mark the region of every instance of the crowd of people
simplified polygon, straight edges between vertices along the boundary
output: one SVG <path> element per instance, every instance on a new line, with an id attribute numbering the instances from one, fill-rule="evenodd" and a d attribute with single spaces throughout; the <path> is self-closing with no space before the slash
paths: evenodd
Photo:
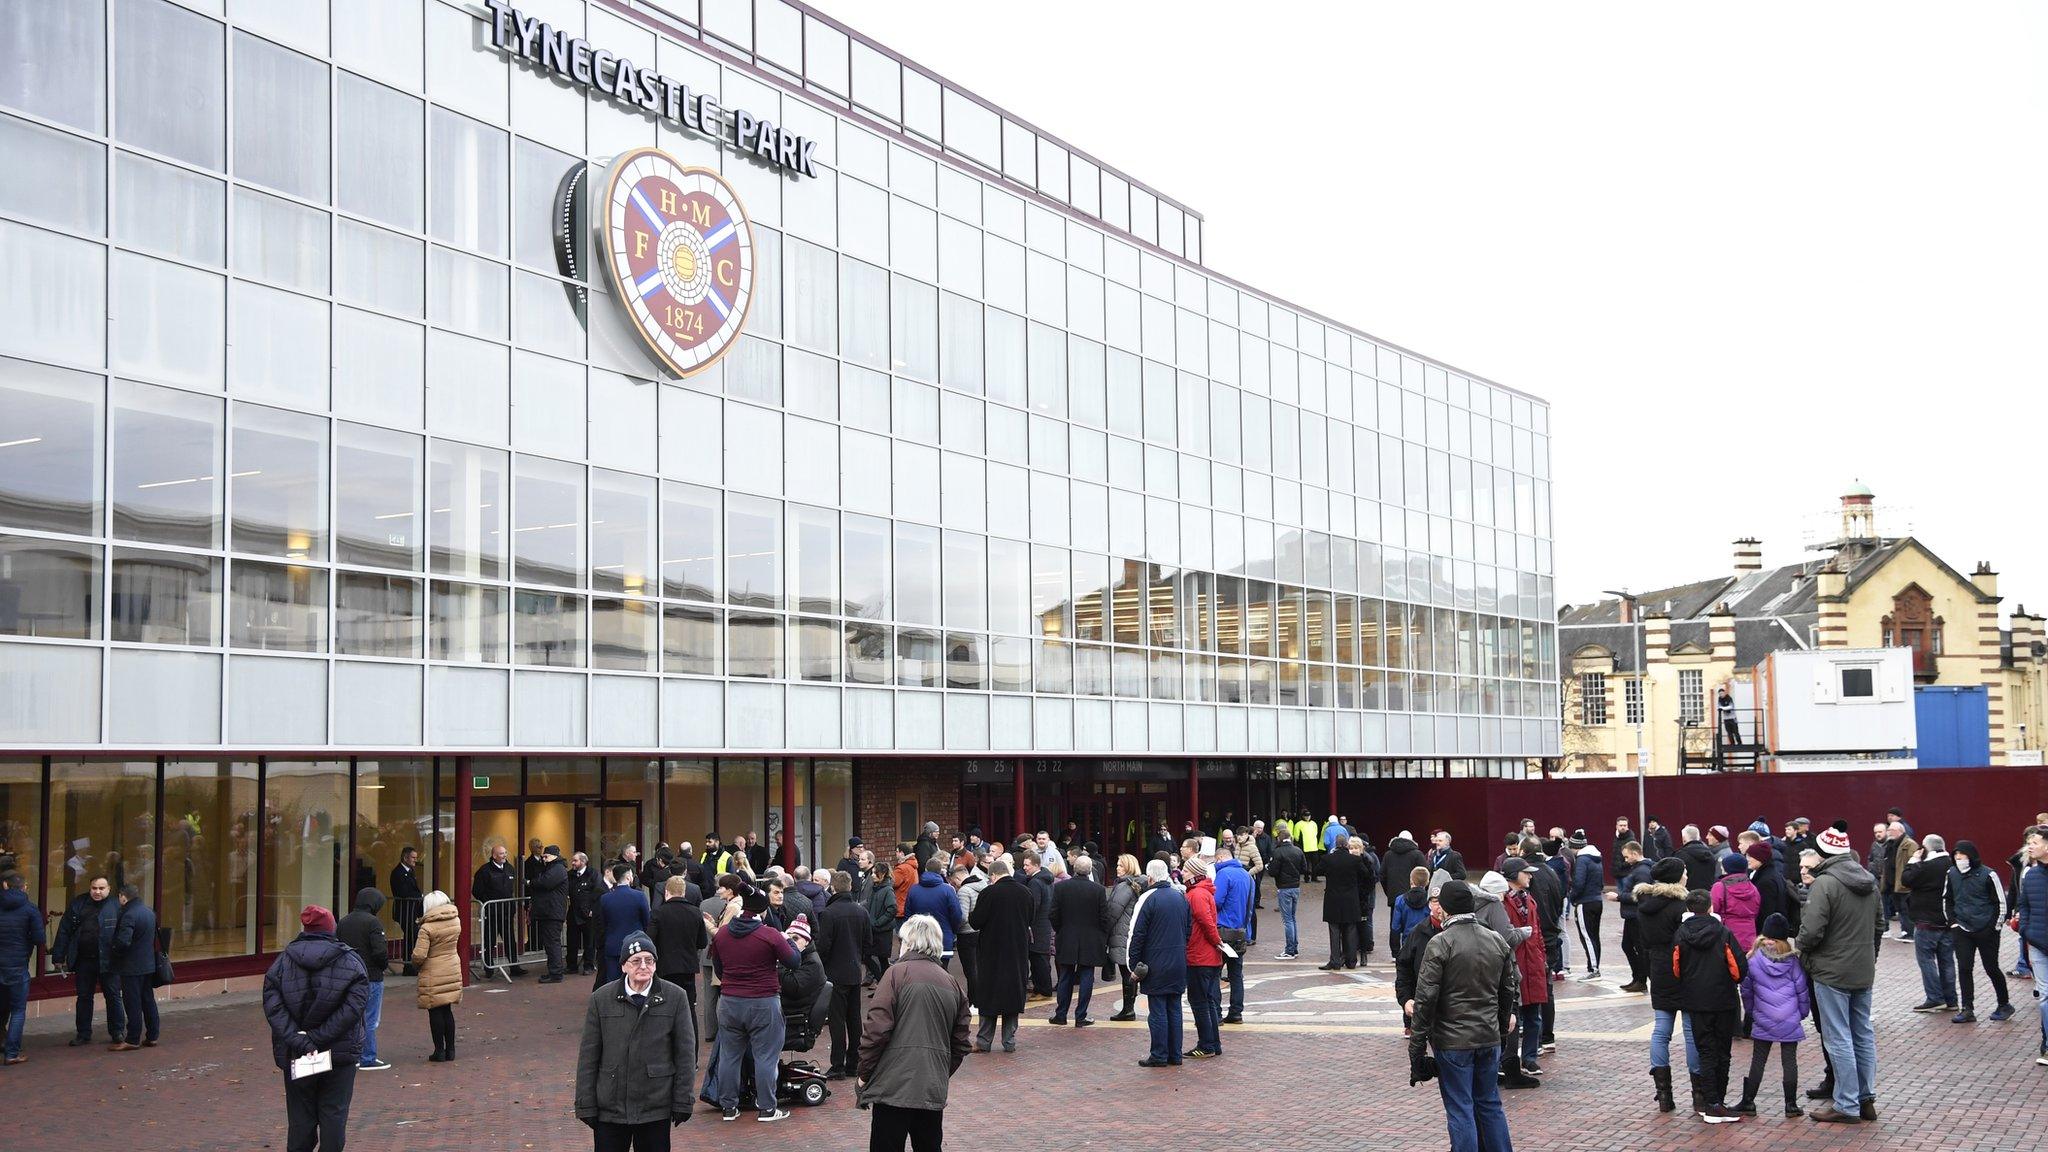
<path id="1" fill-rule="evenodd" d="M 1975 1025 L 1980 967 L 1996 1000 L 1983 1019 L 2000 1024 L 2016 1014 L 2010 988 L 2048 964 L 2048 813 L 2039 814 L 2012 856 L 1987 861 L 1975 843 L 1919 832 L 1894 808 L 1860 857 L 1845 820 L 1724 827 L 1617 821 L 1610 852 L 1579 831 L 1520 822 L 1490 867 L 1470 867 L 1448 833 L 1393 835 L 1383 853 L 1342 815 L 1148 834 L 1146 855 L 1107 856 L 1075 828 L 991 843 L 976 828 L 943 838 L 935 822 L 880 857 L 855 836 L 833 870 L 776 866 L 755 837 L 624 851 L 606 865 L 534 841 L 516 865 L 500 844 L 472 879 L 484 954 L 515 979 L 532 953 L 544 956 L 543 984 L 591 975 L 574 1107 L 600 1148 L 667 1148 L 667 1133 L 703 1103 L 731 1121 L 747 1106 L 760 1123 L 784 1120 L 786 1032 L 830 1033 L 825 1080 L 850 1081 L 886 1146 L 937 1147 L 949 1077 L 970 1053 L 1017 1052 L 1021 1016 L 1039 1007 L 1053 1026 L 1091 1027 L 1098 978 L 1116 999 L 1110 1020 L 1135 1021 L 1144 996 L 1147 1069 L 1223 1057 L 1226 1027 L 1244 1019 L 1244 967 L 1270 887 L 1284 937 L 1276 961 L 1300 959 L 1299 892 L 1320 883 L 1330 971 L 1371 962 L 1380 897 L 1414 1084 L 1437 1080 L 1454 1149 L 1511 1147 L 1500 1091 L 1539 1087 L 1556 1041 L 1551 985 L 1572 977 L 1602 980 L 1602 915 L 1614 904 L 1629 978 L 1618 990 L 1649 999 L 1649 1071 L 1656 1108 L 1676 1111 L 1671 1041 L 1681 1038 L 1694 1115 L 1716 1125 L 1755 1116 L 1775 1047 L 1785 1116 L 1854 1124 L 1879 1117 L 1872 1005 L 1877 955 L 1887 939 L 1912 944 L 1924 991 L 1916 1010 Z M 289 1148 L 338 1147 L 357 1073 L 391 1067 L 378 1053 L 385 976 L 395 962 L 412 975 L 438 1063 L 456 1059 L 455 1014 L 464 987 L 461 910 L 441 891 L 418 892 L 417 853 L 406 851 L 389 884 L 404 913 L 386 914 L 387 893 L 364 887 L 344 918 L 312 905 L 264 980 L 263 1005 L 286 1086 Z M 98 878 L 63 913 L 49 952 L 77 991 L 74 1045 L 91 1043 L 94 1008 L 101 1001 L 113 1051 L 156 1045 L 157 927 L 138 891 Z M 44 926 L 17 874 L 0 877 L 0 986 L 7 998 L 4 1061 L 19 1064 L 26 973 Z M 1801 1099 L 1799 1049 L 1818 1037 L 1824 1075 Z M 2042 1000 L 2035 1060 L 2048 1067 L 2048 1000 Z M 2020 936 L 2018 965 L 2000 967 L 2003 931 Z"/>

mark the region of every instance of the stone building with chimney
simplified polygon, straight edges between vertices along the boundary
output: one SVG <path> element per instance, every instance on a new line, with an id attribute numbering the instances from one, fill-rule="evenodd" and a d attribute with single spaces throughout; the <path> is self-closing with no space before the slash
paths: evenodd
<path id="1" fill-rule="evenodd" d="M 1563 724 L 1560 769 L 1565 772 L 1633 772 L 1644 756 L 1649 774 L 1676 774 L 1688 747 L 1696 754 L 1711 742 L 1717 689 L 1747 683 L 1754 669 L 1770 652 L 1790 649 L 1899 647 L 1912 651 L 1915 685 L 1983 686 L 1987 698 L 1991 764 L 2038 763 L 2048 648 L 2043 618 L 2017 605 L 2003 624 L 1998 574 L 1987 561 L 1960 572 L 1912 536 L 1885 537 L 1877 529 L 1875 495 L 1859 482 L 1840 498 L 1840 533 L 1800 562 L 1766 569 L 1757 538 L 1736 540 L 1731 571 L 1702 580 L 1560 609 L 1559 639 Z"/>

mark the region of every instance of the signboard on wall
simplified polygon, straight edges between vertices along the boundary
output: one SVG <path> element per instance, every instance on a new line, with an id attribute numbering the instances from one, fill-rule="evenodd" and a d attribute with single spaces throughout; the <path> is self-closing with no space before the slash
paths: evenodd
<path id="1" fill-rule="evenodd" d="M 714 364 L 737 340 L 752 303 L 755 285 L 755 247 L 751 228 L 738 197 L 722 177 L 709 169 L 684 166 L 659 149 L 643 148 L 626 152 L 613 160 L 598 205 L 601 216 L 600 238 L 613 294 L 648 351 L 681 376 L 690 376 Z"/>

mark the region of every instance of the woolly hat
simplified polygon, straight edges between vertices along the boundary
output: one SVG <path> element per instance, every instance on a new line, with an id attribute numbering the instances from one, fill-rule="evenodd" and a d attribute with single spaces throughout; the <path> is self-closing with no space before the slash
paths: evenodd
<path id="1" fill-rule="evenodd" d="M 1782 941 L 1791 939 L 1789 922 L 1783 914 L 1774 912 L 1765 918 L 1758 932 L 1760 937 Z"/>
<path id="2" fill-rule="evenodd" d="M 1438 894 L 1439 903 L 1447 916 L 1469 914 L 1474 911 L 1475 901 L 1472 889 L 1464 881 L 1452 880 L 1444 884 Z"/>
<path id="3" fill-rule="evenodd" d="M 791 924 L 785 933 L 791 940 L 806 943 L 810 942 L 812 938 L 812 931 L 806 915 L 799 915 Z"/>
<path id="4" fill-rule="evenodd" d="M 1846 820 L 1837 820 L 1831 826 L 1820 833 L 1817 839 L 1818 850 L 1824 856 L 1838 856 L 1851 852 L 1851 843 Z"/>
<path id="5" fill-rule="evenodd" d="M 1759 836 L 1767 838 L 1771 835 L 1771 827 L 1760 817 L 1753 821 L 1748 827 L 1749 830 L 1756 832 Z"/>
<path id="6" fill-rule="evenodd" d="M 767 893 L 761 888 L 750 888 L 742 894 L 742 912 L 748 915 L 758 916 L 764 913 L 769 906 L 769 899 Z"/>
<path id="7" fill-rule="evenodd" d="M 620 955 L 621 964 L 632 957 L 642 954 L 652 957 L 657 954 L 653 940 L 644 932 L 636 931 L 627 936 L 622 943 Z"/>
<path id="8" fill-rule="evenodd" d="M 1708 830 L 1709 834 L 1723 841 L 1731 839 L 1728 826 L 1720 824 L 1714 824 Z"/>
<path id="9" fill-rule="evenodd" d="M 1725 875 L 1747 874 L 1747 858 L 1744 854 L 1728 853 L 1721 858 L 1721 871 Z"/>
<path id="10" fill-rule="evenodd" d="M 1685 870 L 1683 862 L 1676 857 L 1666 857 L 1652 866 L 1652 881 L 1661 884 L 1671 884 L 1684 882 Z"/>
<path id="11" fill-rule="evenodd" d="M 301 927 L 308 931 L 332 934 L 336 928 L 336 918 L 330 910 L 318 905 L 306 905 L 300 916 Z"/>
<path id="12" fill-rule="evenodd" d="M 1768 864 L 1774 857 L 1773 851 L 1769 843 L 1759 841 L 1750 845 L 1745 851 L 1745 855 L 1749 859 Z"/>
<path id="13" fill-rule="evenodd" d="M 1575 850 L 1586 848 L 1588 842 L 1585 830 L 1581 828 L 1573 831 L 1566 842 L 1569 847 Z"/>
<path id="14" fill-rule="evenodd" d="M 1507 881 L 1498 871 L 1488 870 L 1480 879 L 1477 886 L 1479 890 L 1498 898 L 1504 895 L 1508 889 Z"/>

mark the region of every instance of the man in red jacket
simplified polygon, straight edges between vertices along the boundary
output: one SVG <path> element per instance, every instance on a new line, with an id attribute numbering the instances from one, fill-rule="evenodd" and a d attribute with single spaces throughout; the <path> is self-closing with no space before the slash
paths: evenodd
<path id="1" fill-rule="evenodd" d="M 1510 885 L 1503 902 L 1510 924 L 1534 930 L 1513 949 L 1521 983 L 1520 1038 L 1519 1054 L 1513 1050 L 1513 1040 L 1503 1042 L 1503 1088 L 1537 1087 L 1541 1082 L 1533 1079 L 1544 1072 L 1538 1063 L 1546 1015 L 1552 1010 L 1545 946 L 1543 942 L 1541 913 L 1529 889 L 1537 865 L 1516 856 L 1506 860 L 1503 874 Z"/>
<path id="2" fill-rule="evenodd" d="M 1198 852 L 1186 858 L 1182 872 L 1191 880 L 1186 894 L 1190 909 L 1191 929 L 1187 945 L 1188 983 L 1189 1000 L 1196 1024 L 1197 1046 L 1188 1056 L 1199 1059 L 1220 1056 L 1221 991 L 1220 974 L 1224 959 L 1218 927 L 1211 862 Z"/>

